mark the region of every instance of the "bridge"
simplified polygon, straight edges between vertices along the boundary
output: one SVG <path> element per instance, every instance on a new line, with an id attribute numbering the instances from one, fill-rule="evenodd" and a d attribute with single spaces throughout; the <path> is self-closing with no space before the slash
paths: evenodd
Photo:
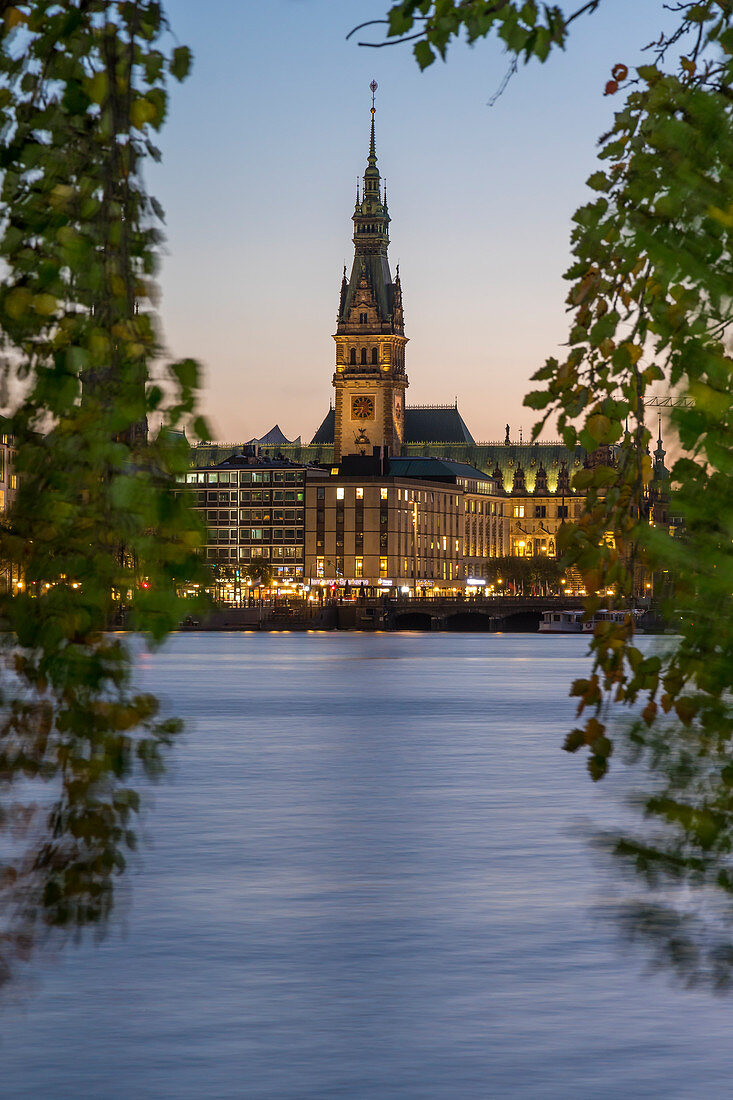
<path id="1" fill-rule="evenodd" d="M 469 632 L 513 631 L 529 632 L 538 630 L 544 612 L 583 608 L 583 598 L 571 596 L 517 596 L 445 597 L 410 597 L 371 599 L 335 605 L 337 629 L 386 630 L 462 631 Z"/>
<path id="2" fill-rule="evenodd" d="M 316 606 L 302 599 L 255 601 L 248 607 L 220 607 L 199 621 L 188 620 L 181 624 L 183 629 L 226 630 L 397 630 L 491 632 L 503 631 L 532 632 L 537 630 L 544 612 L 583 608 L 583 598 L 568 595 L 550 596 L 398 597 L 385 594 L 378 597 L 353 600 L 331 600 Z"/>

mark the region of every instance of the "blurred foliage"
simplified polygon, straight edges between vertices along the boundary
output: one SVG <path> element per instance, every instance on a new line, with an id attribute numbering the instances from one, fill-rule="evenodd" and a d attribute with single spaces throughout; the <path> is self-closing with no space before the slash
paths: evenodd
<path id="1" fill-rule="evenodd" d="M 699 925 L 684 918 L 678 900 L 664 900 L 664 889 L 694 890 L 694 897 L 725 900 L 733 890 L 733 766 L 731 759 L 733 652 L 733 437 L 731 430 L 731 359 L 727 350 L 733 298 L 733 0 L 683 0 L 669 5 L 657 0 L 662 31 L 655 43 L 639 43 L 641 64 L 634 68 L 626 57 L 598 76 L 598 91 L 620 102 L 609 131 L 600 138 L 599 167 L 586 182 L 595 195 L 575 213 L 567 305 L 572 315 L 567 355 L 549 359 L 533 378 L 543 384 L 524 403 L 542 414 L 533 437 L 555 416 L 566 445 L 613 449 L 614 459 L 576 473 L 573 487 L 587 494 L 587 512 L 577 524 L 566 526 L 561 544 L 566 562 L 578 565 L 589 593 L 614 589 L 622 606 L 633 600 L 639 570 L 675 576 L 674 605 L 665 609 L 680 625 L 680 640 L 658 652 L 646 652 L 633 643 L 633 622 L 598 624 L 592 644 L 593 667 L 589 676 L 572 684 L 582 722 L 565 740 L 568 751 L 586 750 L 593 780 L 605 775 L 615 740 L 609 722 L 613 702 L 629 705 L 642 715 L 625 742 L 647 764 L 654 793 L 642 799 L 639 835 L 616 837 L 614 851 L 662 890 L 663 900 L 653 919 L 640 918 L 639 929 L 666 941 L 659 953 L 693 977 L 704 970 L 705 948 L 690 941 Z M 545 60 L 552 49 L 564 46 L 571 23 L 597 10 L 600 0 L 567 8 L 525 0 L 403 0 L 389 9 L 384 44 L 411 40 L 420 67 L 431 64 L 459 36 L 471 42 L 494 34 L 514 58 Z M 675 507 L 686 524 L 682 540 L 644 519 L 643 498 L 651 473 L 643 400 L 661 388 L 693 399 L 671 415 L 683 455 L 674 465 Z M 730 970 L 732 951 L 715 948 L 716 972 Z"/>
<path id="2" fill-rule="evenodd" d="M 166 117 L 169 79 L 182 80 L 190 69 L 190 51 L 179 45 L 166 53 L 160 44 L 168 29 L 160 4 L 146 0 L 30 0 L 0 7 L 1 333 L 5 392 L 18 406 L 8 428 L 14 434 L 19 491 L 0 531 L 0 559 L 11 583 L 0 598 L 4 645 L 0 739 L 0 902 L 0 981 L 8 976 L 17 953 L 26 954 L 46 929 L 80 929 L 107 916 L 112 905 L 115 879 L 136 843 L 135 818 L 141 801 L 133 785 L 136 774 L 160 775 L 164 751 L 181 728 L 178 720 L 161 718 L 156 699 L 131 687 L 131 655 L 123 639 L 107 631 L 121 623 L 157 644 L 187 613 L 175 594 L 178 582 L 198 579 L 201 530 L 183 495 L 171 492 L 172 483 L 188 466 L 188 446 L 180 428 L 205 438 L 207 425 L 195 416 L 198 365 L 189 359 L 163 368 L 152 305 L 162 210 L 145 189 L 141 172 L 145 157 L 160 158 L 153 139 Z M 152 439 L 146 428 L 151 413 L 161 426 Z"/>

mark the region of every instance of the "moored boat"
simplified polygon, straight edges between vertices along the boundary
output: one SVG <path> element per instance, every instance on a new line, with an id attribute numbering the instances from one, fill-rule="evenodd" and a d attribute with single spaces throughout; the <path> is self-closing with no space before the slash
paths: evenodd
<path id="1" fill-rule="evenodd" d="M 583 622 L 584 609 L 572 609 L 560 611 L 547 611 L 543 613 L 543 618 L 539 625 L 539 632 L 554 633 L 580 634 L 593 632 L 593 621 Z"/>
<path id="2" fill-rule="evenodd" d="M 597 623 L 602 622 L 623 623 L 630 613 L 635 618 L 635 633 L 643 633 L 638 624 L 639 617 L 644 613 L 640 610 L 614 610 L 600 609 L 595 612 L 592 619 L 583 620 L 585 611 L 581 608 L 561 611 L 547 611 L 543 613 L 542 620 L 539 625 L 539 633 L 592 634 Z"/>

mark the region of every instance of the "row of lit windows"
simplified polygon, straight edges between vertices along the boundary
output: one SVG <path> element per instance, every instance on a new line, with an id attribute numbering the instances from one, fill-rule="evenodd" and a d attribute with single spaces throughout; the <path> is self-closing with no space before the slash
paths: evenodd
<path id="1" fill-rule="evenodd" d="M 234 505 L 239 502 L 243 504 L 282 503 L 302 504 L 304 500 L 304 492 L 299 490 L 228 490 L 200 490 L 192 493 L 189 499 L 192 506 L 199 508 L 216 504 L 230 504 Z"/>
<path id="2" fill-rule="evenodd" d="M 534 505 L 534 518 L 548 518 L 547 508 L 553 506 L 541 505 Z M 557 518 L 568 518 L 570 514 L 570 509 L 569 505 L 557 505 Z M 525 518 L 525 504 L 513 505 L 513 514 L 514 518 Z M 582 509 L 582 505 L 576 503 L 574 512 L 575 516 L 580 516 Z M 526 517 L 530 518 L 533 506 L 527 504 L 526 509 Z"/>
<path id="3" fill-rule="evenodd" d="M 223 555 L 232 559 L 249 560 L 253 558 L 301 560 L 303 556 L 302 547 L 294 546 L 266 546 L 234 547 L 207 547 L 207 557 L 211 560 Z"/>
<path id="4" fill-rule="evenodd" d="M 504 513 L 502 503 L 492 502 L 487 501 L 465 500 L 465 509 L 466 513 L 482 515 L 502 516 Z"/>
<path id="5" fill-rule="evenodd" d="M 336 500 L 345 500 L 345 487 L 338 486 L 336 489 Z M 355 500 L 363 500 L 364 496 L 364 491 L 363 487 L 355 487 Z M 380 500 L 388 500 L 389 490 L 385 487 L 380 487 Z M 325 487 L 318 487 L 317 499 L 325 499 Z"/>
<path id="6" fill-rule="evenodd" d="M 245 523 L 250 522 L 259 522 L 298 521 L 302 522 L 303 518 L 303 509 L 242 509 L 239 513 L 240 521 Z"/>
<path id="7" fill-rule="evenodd" d="M 442 494 L 427 490 L 397 489 L 397 502 L 435 504 L 437 498 L 437 502 L 443 509 L 459 506 L 459 496 L 451 494 Z M 336 486 L 336 500 L 346 500 L 346 488 L 342 486 Z M 355 500 L 360 500 L 364 498 L 364 487 L 354 487 Z M 380 500 L 389 500 L 389 487 L 380 487 Z M 325 486 L 317 486 L 317 500 L 325 500 Z"/>
<path id="8" fill-rule="evenodd" d="M 229 527 L 211 527 L 208 532 L 207 543 L 217 543 L 233 541 L 249 542 L 254 541 L 273 541 L 298 542 L 303 543 L 303 528 L 274 528 L 252 527 L 243 528 Z"/>
<path id="9" fill-rule="evenodd" d="M 212 525 L 226 523 L 235 524 L 240 523 L 245 524 L 253 522 L 263 523 L 280 522 L 303 522 L 303 509 L 254 509 L 248 508 L 239 510 L 207 510 L 205 516 L 207 524 Z"/>
<path id="10" fill-rule="evenodd" d="M 304 479 L 303 471 L 244 470 L 237 472 L 233 471 L 223 472 L 205 472 L 197 471 L 183 475 L 177 480 L 182 481 L 184 476 L 187 484 L 212 485 L 290 483 L 302 484 Z"/>

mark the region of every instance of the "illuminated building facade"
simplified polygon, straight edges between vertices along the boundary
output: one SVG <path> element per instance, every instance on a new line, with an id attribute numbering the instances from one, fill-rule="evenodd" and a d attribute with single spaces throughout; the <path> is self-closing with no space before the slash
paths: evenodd
<path id="1" fill-rule="evenodd" d="M 271 566 L 274 579 L 285 582 L 303 578 L 304 566 L 306 467 L 283 459 L 261 458 L 251 451 L 236 455 L 213 467 L 199 468 L 186 473 L 184 484 L 192 505 L 199 513 L 207 528 L 206 558 L 209 562 L 226 567 L 231 573 L 240 570 L 254 559 L 263 559 Z M 327 471 L 311 470 L 311 476 L 325 478 Z"/>
<path id="2" fill-rule="evenodd" d="M 344 267 L 335 334 L 334 400 L 309 444 L 288 440 L 277 427 L 252 443 L 264 462 L 272 462 L 271 475 L 289 468 L 304 496 L 290 508 L 276 508 L 274 479 L 256 489 L 249 483 L 230 484 L 206 487 L 206 500 L 199 505 L 213 533 L 206 556 L 220 562 L 248 561 L 260 551 L 284 578 L 380 581 L 413 588 L 417 582 L 448 584 L 489 575 L 487 562 L 499 556 L 557 555 L 557 535 L 563 523 L 579 518 L 584 498 L 571 489 L 573 474 L 590 460 L 583 448 L 555 443 L 512 441 L 508 425 L 503 442 L 476 443 L 456 404 L 407 406 L 406 344 L 402 288 L 398 269 L 393 279 L 388 258 L 390 218 L 386 193 L 377 164 L 373 94 L 367 163 L 352 215 L 354 255 L 349 276 Z M 225 464 L 242 462 L 242 444 L 200 444 L 193 451 L 197 492 L 204 492 L 200 478 L 226 475 Z M 228 492 L 231 500 L 212 500 Z M 361 460 L 363 472 L 353 469 Z M 432 462 L 432 476 L 424 476 Z"/>
<path id="3" fill-rule="evenodd" d="M 392 459 L 382 463 L 386 472 L 379 472 L 380 461 L 345 462 L 324 481 L 308 480 L 306 490 L 306 565 L 310 581 L 326 580 L 371 587 L 405 587 L 413 591 L 460 588 L 473 577 L 483 577 L 483 563 L 475 549 L 501 545 L 508 532 L 502 513 L 506 503 L 498 497 L 493 480 L 466 465 L 429 459 Z M 475 541 L 477 520 L 480 525 L 480 542 Z"/>

